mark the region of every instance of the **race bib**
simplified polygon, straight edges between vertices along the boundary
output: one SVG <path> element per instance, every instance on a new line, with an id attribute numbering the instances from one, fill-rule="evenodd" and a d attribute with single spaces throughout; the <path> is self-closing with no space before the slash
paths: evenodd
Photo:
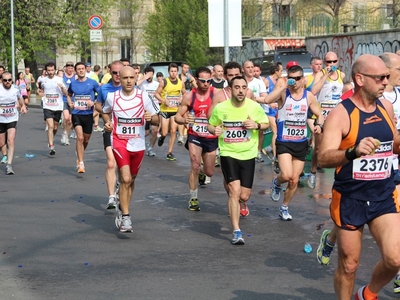
<path id="1" fill-rule="evenodd" d="M 180 105 L 181 101 L 181 97 L 179 96 L 166 96 L 166 98 L 168 101 L 168 107 L 171 108 L 176 108 Z"/>
<path id="2" fill-rule="evenodd" d="M 382 180 L 390 177 L 392 168 L 393 160 L 393 141 L 389 141 L 387 142 L 381 142 L 380 148 L 376 150 L 374 154 L 372 155 L 363 156 L 353 161 L 353 166 L 352 175 L 353 179 L 358 180 Z"/>
<path id="3" fill-rule="evenodd" d="M 119 116 L 116 128 L 116 133 L 119 139 L 124 139 L 141 138 L 140 131 L 140 127 L 143 126 L 143 119 L 141 118 L 120 118 Z"/>
<path id="4" fill-rule="evenodd" d="M 307 137 L 307 124 L 305 120 L 303 121 L 296 121 L 286 120 L 284 123 L 283 129 L 282 138 L 286 140 L 293 140 L 291 141 L 301 140 Z"/>
<path id="5" fill-rule="evenodd" d="M 51 106 L 58 106 L 58 104 L 59 94 L 47 94 L 45 95 L 46 101 L 46 105 Z"/>
<path id="6" fill-rule="evenodd" d="M 247 129 L 243 126 L 243 122 L 239 121 L 237 122 L 225 122 L 223 123 L 224 127 L 223 138 L 225 143 L 239 143 L 246 142 L 250 141 L 251 137 L 251 131 Z"/>
<path id="7" fill-rule="evenodd" d="M 74 105 L 74 109 L 77 110 L 86 110 L 90 109 L 88 105 L 88 103 L 91 99 L 90 95 L 77 95 L 75 96 Z"/>
<path id="8" fill-rule="evenodd" d="M 207 118 L 195 118 L 192 127 L 193 132 L 197 134 L 198 136 L 203 137 L 207 137 L 212 135 L 208 132 L 207 124 L 208 126 L 208 122 Z"/>
<path id="9" fill-rule="evenodd" d="M 336 107 L 339 102 L 335 101 L 336 102 L 321 102 L 320 105 L 322 114 L 324 118 L 325 119 L 326 119 L 332 109 Z"/>
<path id="10" fill-rule="evenodd" d="M 15 102 L 13 103 L 1 104 L 0 109 L 0 115 L 3 117 L 10 117 L 15 116 L 17 112 L 16 108 L 16 104 Z"/>

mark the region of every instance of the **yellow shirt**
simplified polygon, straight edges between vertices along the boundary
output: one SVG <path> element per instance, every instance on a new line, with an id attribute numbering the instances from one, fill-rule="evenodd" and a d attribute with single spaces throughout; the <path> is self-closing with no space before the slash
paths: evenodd
<path id="1" fill-rule="evenodd" d="M 161 93 L 161 97 L 168 100 L 169 104 L 168 107 L 166 104 L 162 103 L 160 106 L 160 111 L 163 112 L 177 112 L 180 104 L 182 100 L 182 82 L 178 77 L 176 84 L 172 83 L 169 77 L 165 78 L 166 84 L 163 89 Z"/>

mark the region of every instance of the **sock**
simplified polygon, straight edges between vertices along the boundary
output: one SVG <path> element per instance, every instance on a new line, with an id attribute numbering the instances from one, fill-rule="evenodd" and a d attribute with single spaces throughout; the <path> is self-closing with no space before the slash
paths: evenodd
<path id="1" fill-rule="evenodd" d="M 278 186 L 282 185 L 279 183 L 278 182 L 277 178 L 276 177 L 274 180 L 274 184 Z"/>
<path id="2" fill-rule="evenodd" d="M 196 198 L 197 200 L 198 193 L 198 189 L 194 190 L 190 190 L 190 195 L 191 199 Z"/>
<path id="3" fill-rule="evenodd" d="M 316 174 L 316 171 L 314 172 L 311 171 L 310 173 L 312 174 Z"/>
<path id="4" fill-rule="evenodd" d="M 375 300 L 377 298 L 377 294 L 374 293 L 370 291 L 369 286 L 368 284 L 364 289 L 363 292 L 363 296 L 364 300 Z"/>
<path id="5" fill-rule="evenodd" d="M 122 217 L 126 217 L 130 216 L 130 214 L 123 214 Z"/>
<path id="6" fill-rule="evenodd" d="M 282 204 L 281 207 L 282 209 L 287 210 L 288 208 L 288 206 L 284 204 Z"/>

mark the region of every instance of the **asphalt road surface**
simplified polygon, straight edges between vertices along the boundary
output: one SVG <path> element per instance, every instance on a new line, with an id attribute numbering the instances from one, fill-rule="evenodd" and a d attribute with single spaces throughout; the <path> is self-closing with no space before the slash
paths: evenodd
<path id="1" fill-rule="evenodd" d="M 42 110 L 32 107 L 27 114 L 22 116 L 18 125 L 13 176 L 4 175 L 5 165 L 0 165 L 0 201 L 1 207 L 0 230 L 0 299 L 97 299 L 222 299 L 272 299 L 313 300 L 334 299 L 333 276 L 337 261 L 337 252 L 333 251 L 331 265 L 320 266 L 315 259 L 321 231 L 332 226 L 328 211 L 333 170 L 318 174 L 316 190 L 309 190 L 304 178 L 289 209 L 294 221 L 285 222 L 278 219 L 279 204 L 270 200 L 269 189 L 274 175 L 269 161 L 257 164 L 253 192 L 249 201 L 250 215 L 240 221 L 246 244 L 242 246 L 231 246 L 231 228 L 227 210 L 227 197 L 222 185 L 221 169 L 217 167 L 211 184 L 199 189 L 200 212 L 192 212 L 187 209 L 189 194 L 187 180 L 189 168 L 188 152 L 181 146 L 175 145 L 176 163 L 165 160 L 167 140 L 162 148 L 156 147 L 157 157 L 145 157 L 136 184 L 131 205 L 131 211 L 134 233 L 120 234 L 114 224 L 115 212 L 105 209 L 108 198 L 104 177 L 106 161 L 100 132 L 94 132 L 85 155 L 86 173 L 77 175 L 75 167 L 74 140 L 70 146 L 60 146 L 61 131 L 56 136 L 56 156 L 49 157 Z M 373 267 L 379 257 L 377 247 L 366 228 L 363 243 L 363 251 L 356 282 L 356 289 L 368 282 Z M 390 282 L 379 295 L 379 299 L 397 299 Z M 308 254 L 303 251 L 305 242 L 313 245 L 313 252 Z M 36 154 L 35 158 L 25 159 L 26 153 Z"/>

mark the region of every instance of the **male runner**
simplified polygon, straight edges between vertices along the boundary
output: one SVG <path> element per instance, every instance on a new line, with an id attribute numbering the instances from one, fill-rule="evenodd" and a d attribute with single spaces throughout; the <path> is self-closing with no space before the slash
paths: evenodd
<path id="1" fill-rule="evenodd" d="M 44 119 L 46 123 L 48 129 L 47 133 L 49 152 L 51 156 L 55 156 L 54 138 L 57 132 L 59 122 L 64 106 L 62 95 L 67 95 L 67 89 L 61 77 L 55 76 L 55 64 L 52 62 L 48 62 L 45 66 L 47 77 L 41 78 L 39 84 L 40 88 L 39 92 L 44 93 L 43 101 L 43 105 Z"/>
<path id="2" fill-rule="evenodd" d="M 72 111 L 68 104 L 67 96 L 63 96 L 63 130 L 63 134 L 61 140 L 61 144 L 66 145 L 70 145 L 69 137 L 71 130 L 72 124 L 71 117 L 71 113 Z M 65 71 L 63 75 L 63 79 L 65 84 L 67 88 L 68 89 L 71 83 L 71 82 L 75 81 L 75 70 L 73 62 L 69 61 L 68 61 L 65 66 Z"/>
<path id="3" fill-rule="evenodd" d="M 15 150 L 15 141 L 18 118 L 19 118 L 18 105 L 19 105 L 22 113 L 26 114 L 26 109 L 23 98 L 18 88 L 13 85 L 12 74 L 9 72 L 4 72 L 2 75 L 2 83 L 0 86 L 0 148 L 7 144 L 8 146 L 8 152 L 6 168 L 5 173 L 7 175 L 14 175 L 14 171 L 12 166 L 13 158 Z"/>
<path id="4" fill-rule="evenodd" d="M 158 116 L 152 102 L 147 93 L 135 88 L 136 77 L 135 70 L 131 67 L 123 67 L 120 71 L 120 78 L 122 90 L 108 94 L 103 110 L 105 123 L 104 127 L 106 131 L 112 132 L 112 150 L 118 166 L 120 183 L 119 198 L 120 203 L 117 207 L 118 214 L 116 218 L 116 224 L 121 232 L 132 232 L 132 225 L 129 208 L 135 180 L 138 173 L 144 156 L 145 146 L 145 121 L 151 122 L 155 126 L 158 122 Z"/>
<path id="5" fill-rule="evenodd" d="M 220 149 L 221 168 L 224 176 L 224 185 L 228 195 L 228 209 L 233 231 L 231 243 L 234 245 L 244 245 L 243 234 L 239 227 L 240 209 L 240 202 L 246 202 L 250 196 L 253 183 L 255 166 L 255 158 L 257 157 L 258 131 L 268 129 L 268 119 L 261 106 L 257 103 L 245 97 L 248 89 L 246 79 L 240 75 L 231 79 L 229 85 L 232 94 L 231 99 L 220 103 L 216 105 L 212 112 L 209 120 L 208 131 L 212 134 L 217 136 Z"/>
<path id="6" fill-rule="evenodd" d="M 166 158 L 170 161 L 176 161 L 176 159 L 172 152 L 173 150 L 176 138 L 177 125 L 174 119 L 177 111 L 182 99 L 182 95 L 184 95 L 185 91 L 185 86 L 183 82 L 178 78 L 178 65 L 175 63 L 171 63 L 168 67 L 169 77 L 165 78 L 159 85 L 156 91 L 155 96 L 161 103 L 160 107 L 161 123 L 161 136 L 158 140 L 158 146 L 162 146 L 167 135 L 170 131 L 170 137 L 168 146 L 168 150 Z"/>
<path id="7" fill-rule="evenodd" d="M 192 211 L 200 211 L 198 196 L 198 177 L 201 182 L 202 180 L 200 177 L 206 175 L 211 177 L 214 172 L 216 150 L 218 147 L 218 142 L 217 137 L 209 133 L 207 127 L 208 122 L 207 118 L 207 114 L 212 102 L 212 98 L 214 93 L 214 88 L 210 87 L 211 81 L 211 71 L 206 67 L 199 67 L 196 72 L 197 74 L 195 79 L 197 88 L 184 95 L 182 102 L 175 117 L 175 121 L 179 124 L 185 125 L 189 124 L 187 145 L 191 164 L 191 169 L 189 175 L 189 179 L 190 199 L 188 203 L 188 209 Z M 203 161 L 203 170 L 201 170 L 201 165 Z"/>
<path id="8" fill-rule="evenodd" d="M 78 173 L 85 173 L 84 156 L 84 152 L 88 145 L 89 140 L 91 136 L 93 128 L 93 115 L 95 95 L 99 88 L 99 84 L 93 79 L 86 77 L 86 71 L 85 64 L 81 62 L 75 63 L 75 71 L 77 75 L 77 79 L 70 84 L 68 91 L 68 104 L 72 111 L 72 123 L 77 136 L 76 142 L 77 164 L 76 163 Z"/>
<path id="9" fill-rule="evenodd" d="M 314 95 L 304 89 L 303 76 L 303 70 L 299 65 L 294 65 L 288 69 L 287 84 L 278 86 L 265 99 L 267 104 L 278 101 L 278 113 L 277 118 L 278 130 L 277 135 L 276 148 L 280 170 L 278 177 L 273 180 L 271 191 L 271 199 L 276 202 L 280 200 L 281 188 L 282 184 L 288 182 L 288 184 L 280 210 L 279 217 L 283 220 L 288 221 L 292 220 L 288 207 L 297 189 L 299 178 L 303 170 L 308 149 L 307 130 L 307 109 L 310 108 L 312 112 L 316 115 L 320 126 L 316 126 L 314 130 L 318 134 L 322 131 L 323 125 L 323 119 Z"/>

